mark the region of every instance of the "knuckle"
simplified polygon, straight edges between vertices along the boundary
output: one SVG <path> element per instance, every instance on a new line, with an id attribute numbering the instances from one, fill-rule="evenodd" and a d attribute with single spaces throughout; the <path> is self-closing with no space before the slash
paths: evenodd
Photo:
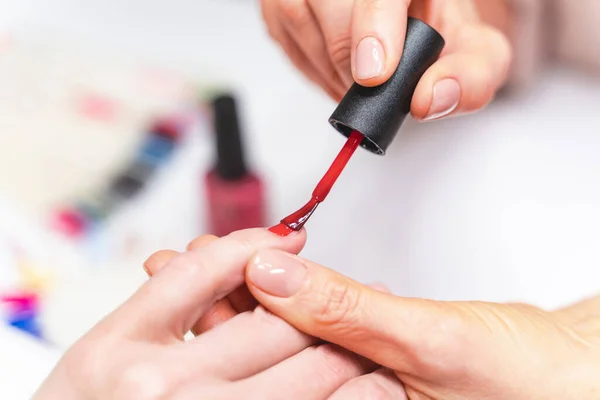
<path id="1" fill-rule="evenodd" d="M 360 291 L 345 282 L 331 280 L 326 282 L 318 295 L 318 308 L 315 314 L 317 323 L 324 326 L 336 326 L 337 329 L 344 329 L 344 327 L 351 327 L 355 321 L 357 311 L 361 301 Z"/>
<path id="2" fill-rule="evenodd" d="M 303 25 L 309 21 L 311 17 L 311 14 L 305 0 L 281 0 L 279 5 L 280 9 L 280 13 L 283 20 L 293 25 Z"/>
<path id="3" fill-rule="evenodd" d="M 359 6 L 362 10 L 368 9 L 369 10 L 378 10 L 383 8 L 383 3 L 385 3 L 385 1 L 379 0 L 357 0 L 357 2 Z"/>
<path id="4" fill-rule="evenodd" d="M 278 317 L 262 306 L 258 306 L 252 311 L 254 318 L 258 319 L 260 323 L 268 326 L 275 330 L 282 329 L 288 326 L 287 322 Z"/>
<path id="5" fill-rule="evenodd" d="M 406 395 L 406 399 L 407 398 L 411 400 L 435 400 L 432 398 L 425 394 L 423 394 L 423 392 L 413 388 L 407 387 L 405 391 Z"/>
<path id="6" fill-rule="evenodd" d="M 234 241 L 232 243 L 228 243 L 227 245 L 229 249 L 235 248 L 238 255 L 239 254 L 250 254 L 254 253 L 257 249 L 258 243 L 256 239 L 252 240 L 249 236 L 247 231 L 236 231 L 227 236 L 228 240 Z"/>
<path id="7" fill-rule="evenodd" d="M 455 362 L 456 358 L 467 355 L 472 345 L 469 340 L 468 335 L 464 334 L 470 329 L 465 325 L 463 318 L 450 316 L 436 321 L 427 329 L 427 333 L 420 336 L 416 345 L 407 351 L 412 359 L 412 363 L 419 366 L 424 370 L 434 373 L 442 373 L 451 372 L 454 374 L 460 374 L 462 367 Z"/>
<path id="8" fill-rule="evenodd" d="M 508 39 L 505 35 L 498 33 L 497 40 L 496 48 L 497 56 L 499 60 L 498 65 L 501 71 L 499 77 L 502 83 L 507 79 L 513 59 L 513 50 L 511 45 Z"/>
<path id="9" fill-rule="evenodd" d="M 96 340 L 89 338 L 84 338 L 71 349 L 64 359 L 66 373 L 69 379 L 74 382 L 85 382 L 87 386 L 93 389 L 102 387 L 106 378 L 103 367 L 105 363 L 104 354 Z"/>
<path id="10" fill-rule="evenodd" d="M 481 37 L 483 38 L 481 51 L 490 54 L 488 62 L 488 67 L 494 71 L 493 81 L 498 85 L 504 82 L 508 74 L 513 57 L 513 50 L 509 40 L 500 30 L 492 27 L 485 27 L 481 33 Z"/>
<path id="11" fill-rule="evenodd" d="M 383 12 L 388 13 L 390 6 L 389 1 L 385 0 L 357 0 L 357 5 L 362 12 L 367 11 L 372 11 Z M 397 0 L 398 6 L 408 8 L 411 0 Z"/>
<path id="12" fill-rule="evenodd" d="M 167 381 L 163 372 L 156 363 L 144 362 L 135 362 L 123 368 L 116 378 L 114 384 L 114 392 L 112 397 L 116 400 L 122 400 L 134 398 L 140 400 L 154 400 L 163 399 L 168 392 L 168 388 Z"/>
<path id="13" fill-rule="evenodd" d="M 152 264 L 156 263 L 161 256 L 163 250 L 162 250 L 155 252 L 148 257 L 144 262 L 144 266 L 152 265 Z"/>
<path id="14" fill-rule="evenodd" d="M 177 256 L 173 261 L 169 267 L 175 269 L 180 273 L 186 276 L 189 276 L 191 279 L 205 270 L 204 265 L 204 258 L 202 253 L 197 253 L 187 252 Z"/>
<path id="15" fill-rule="evenodd" d="M 143 262 L 143 267 L 147 274 L 150 276 L 158 272 L 158 270 L 168 263 L 173 256 L 176 255 L 176 252 L 169 250 L 161 250 L 154 253 Z"/>
<path id="16" fill-rule="evenodd" d="M 353 378 L 357 375 L 357 369 L 356 365 L 358 362 L 355 356 L 348 352 L 342 351 L 339 347 L 329 344 L 318 346 L 315 350 L 317 357 L 317 364 L 318 366 L 317 373 L 320 379 L 326 382 L 346 382 Z"/>
<path id="17" fill-rule="evenodd" d="M 211 234 L 206 234 L 198 237 L 193 240 L 187 245 L 187 249 L 189 250 L 193 250 L 207 245 L 216 240 L 220 238 L 216 236 Z"/>
<path id="18" fill-rule="evenodd" d="M 509 62 L 511 58 L 512 52 L 512 47 L 506 35 L 499 30 L 495 28 L 489 27 L 488 30 L 489 39 L 490 44 L 494 50 L 494 52 L 498 57 L 501 60 L 505 62 Z"/>
<path id="19" fill-rule="evenodd" d="M 345 68 L 350 65 L 351 53 L 351 38 L 349 33 L 339 36 L 329 42 L 328 46 L 331 59 L 334 64 Z"/>
<path id="20" fill-rule="evenodd" d="M 366 378 L 360 380 L 356 385 L 354 389 L 357 396 L 357 398 L 365 399 L 378 400 L 389 400 L 397 398 L 397 397 L 388 386 L 378 379 L 372 379 L 370 375 L 367 375 Z"/>
<path id="21" fill-rule="evenodd" d="M 144 261 L 142 265 L 145 272 L 149 277 L 153 276 L 155 273 L 155 267 L 157 263 L 157 259 L 154 254 Z"/>

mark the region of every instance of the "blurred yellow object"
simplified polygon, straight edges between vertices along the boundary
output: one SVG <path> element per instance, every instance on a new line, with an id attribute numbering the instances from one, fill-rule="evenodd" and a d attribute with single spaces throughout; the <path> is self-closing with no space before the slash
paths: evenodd
<path id="1" fill-rule="evenodd" d="M 19 258 L 17 266 L 23 286 L 28 289 L 36 293 L 44 293 L 50 290 L 55 280 L 55 276 L 46 269 L 40 267 L 28 260 L 21 258 Z"/>

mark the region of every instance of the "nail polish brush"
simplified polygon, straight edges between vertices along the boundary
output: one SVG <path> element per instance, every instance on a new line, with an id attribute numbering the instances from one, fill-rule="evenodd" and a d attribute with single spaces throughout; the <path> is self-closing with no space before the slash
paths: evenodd
<path id="1" fill-rule="evenodd" d="M 297 211 L 282 219 L 280 224 L 269 229 L 280 236 L 286 236 L 295 231 L 301 230 L 321 202 L 323 202 L 339 176 L 355 151 L 359 146 L 374 154 L 385 155 L 388 148 L 396 136 L 405 119 L 409 115 L 412 98 L 418 83 L 427 70 L 439 57 L 445 44 L 444 39 L 436 30 L 424 22 L 409 16 L 403 53 L 397 69 L 388 81 L 379 86 L 367 87 L 354 83 L 339 104 L 329 119 L 330 124 L 339 132 L 348 138 L 346 143 L 327 172 L 314 190 L 310 201 Z"/>

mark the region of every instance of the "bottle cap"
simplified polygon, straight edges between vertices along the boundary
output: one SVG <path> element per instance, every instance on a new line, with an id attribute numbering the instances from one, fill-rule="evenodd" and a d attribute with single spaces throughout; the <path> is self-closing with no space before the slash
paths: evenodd
<path id="1" fill-rule="evenodd" d="M 437 60 L 443 49 L 445 42 L 441 35 L 434 29 L 422 21 L 408 17 L 407 30 L 403 53 L 397 69 L 388 81 L 376 87 L 364 87 L 354 83 L 329 119 L 330 124 L 337 130 L 347 137 L 355 130 L 361 133 L 366 137 L 360 145 L 375 154 L 384 155 L 410 111 L 412 97 L 419 81 L 430 66 Z"/>
<path id="2" fill-rule="evenodd" d="M 241 178 L 248 173 L 244 157 L 236 103 L 235 99 L 230 95 L 220 95 L 213 99 L 214 124 L 215 128 L 217 153 L 216 172 L 223 180 L 236 180 Z"/>

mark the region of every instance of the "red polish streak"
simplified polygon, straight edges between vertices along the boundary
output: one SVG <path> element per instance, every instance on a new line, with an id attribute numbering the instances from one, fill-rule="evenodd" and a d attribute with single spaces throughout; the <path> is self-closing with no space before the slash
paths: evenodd
<path id="1" fill-rule="evenodd" d="M 274 226 L 269 229 L 271 232 L 283 237 L 287 236 L 293 232 L 293 229 L 289 228 L 289 227 L 282 223 L 279 224 Z"/>
<path id="2" fill-rule="evenodd" d="M 349 137 L 346 143 L 326 173 L 317 185 L 314 190 L 310 201 L 297 211 L 282 219 L 280 224 L 272 227 L 268 230 L 280 236 L 287 236 L 295 231 L 299 231 L 313 214 L 320 203 L 324 201 L 341 173 L 360 144 L 365 136 L 354 130 Z"/>

